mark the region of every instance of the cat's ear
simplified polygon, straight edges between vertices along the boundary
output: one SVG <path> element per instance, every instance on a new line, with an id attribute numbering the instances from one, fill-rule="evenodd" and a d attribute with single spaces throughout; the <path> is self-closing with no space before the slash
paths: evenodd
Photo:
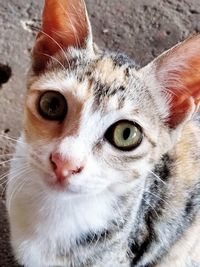
<path id="1" fill-rule="evenodd" d="M 84 0 L 45 0 L 45 3 L 42 18 L 42 26 L 41 30 L 38 35 L 33 49 L 33 69 L 39 71 L 45 68 L 47 61 L 60 51 L 66 50 L 70 47 L 74 47 L 79 49 L 83 48 L 84 49 L 88 48 L 92 49 L 92 37 L 91 28 L 85 5 Z M 63 55 L 65 54 L 63 51 Z"/>
<path id="2" fill-rule="evenodd" d="M 200 35 L 197 35 L 175 46 L 171 49 L 161 55 L 148 65 L 142 69 L 143 73 L 149 74 L 158 82 L 169 105 L 169 113 L 166 119 L 167 124 L 172 128 L 174 128 L 192 116 L 198 109 L 200 101 Z"/>

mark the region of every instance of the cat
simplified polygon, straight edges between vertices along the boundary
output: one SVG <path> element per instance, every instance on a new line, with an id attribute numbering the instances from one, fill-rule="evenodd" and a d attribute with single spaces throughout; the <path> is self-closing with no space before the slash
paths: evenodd
<path id="1" fill-rule="evenodd" d="M 7 195 L 7 207 L 11 233 L 11 242 L 16 260 L 25 267 L 187 267 L 196 267 L 200 265 L 200 130 L 197 118 L 200 95 L 200 34 L 192 37 L 168 50 L 146 66 L 141 68 L 124 54 L 103 52 L 93 42 L 91 27 L 84 1 L 80 0 L 45 0 L 41 30 L 36 39 L 32 53 L 32 65 L 28 79 L 24 113 L 24 123 L 22 133 L 17 145 L 8 180 Z"/>

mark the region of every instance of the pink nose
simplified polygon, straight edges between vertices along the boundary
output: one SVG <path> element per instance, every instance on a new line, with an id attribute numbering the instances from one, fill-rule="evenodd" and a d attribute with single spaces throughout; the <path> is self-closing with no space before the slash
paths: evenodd
<path id="1" fill-rule="evenodd" d="M 50 157 L 50 160 L 57 178 L 57 183 L 61 183 L 61 184 L 68 180 L 68 178 L 72 175 L 77 174 L 81 172 L 83 168 L 82 166 L 75 166 L 70 160 L 64 159 L 63 158 L 59 153 L 52 153 Z"/>

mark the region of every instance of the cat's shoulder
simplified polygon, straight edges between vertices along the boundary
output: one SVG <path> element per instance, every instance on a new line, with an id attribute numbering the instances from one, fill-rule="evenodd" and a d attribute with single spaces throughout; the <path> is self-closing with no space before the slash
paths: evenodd
<path id="1" fill-rule="evenodd" d="M 173 154 L 174 163 L 173 164 L 173 174 L 174 180 L 173 184 L 175 187 L 176 193 L 176 197 L 179 202 L 186 202 L 186 212 L 190 217 L 198 211 L 200 206 L 200 124 L 198 120 L 194 120 L 187 123 L 183 129 L 181 137 L 174 149 Z"/>

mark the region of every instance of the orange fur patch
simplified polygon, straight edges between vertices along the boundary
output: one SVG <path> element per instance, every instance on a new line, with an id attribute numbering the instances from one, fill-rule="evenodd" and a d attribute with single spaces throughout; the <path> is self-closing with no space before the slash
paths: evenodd
<path id="1" fill-rule="evenodd" d="M 71 93 L 67 92 L 65 95 L 67 101 L 68 107 L 68 112 L 63 122 L 49 121 L 41 117 L 38 112 L 37 107 L 37 102 L 38 96 L 34 96 L 30 94 L 37 94 L 40 92 L 37 91 L 33 92 L 29 92 L 27 97 L 29 100 L 25 108 L 25 120 L 24 124 L 25 132 L 25 136 L 28 143 L 32 143 L 36 140 L 43 140 L 46 142 L 51 142 L 52 139 L 59 138 L 72 135 L 77 135 L 78 133 L 80 123 L 82 108 L 83 110 L 83 103 L 79 102 Z M 33 105 L 29 105 L 30 102 L 33 102 Z"/>

